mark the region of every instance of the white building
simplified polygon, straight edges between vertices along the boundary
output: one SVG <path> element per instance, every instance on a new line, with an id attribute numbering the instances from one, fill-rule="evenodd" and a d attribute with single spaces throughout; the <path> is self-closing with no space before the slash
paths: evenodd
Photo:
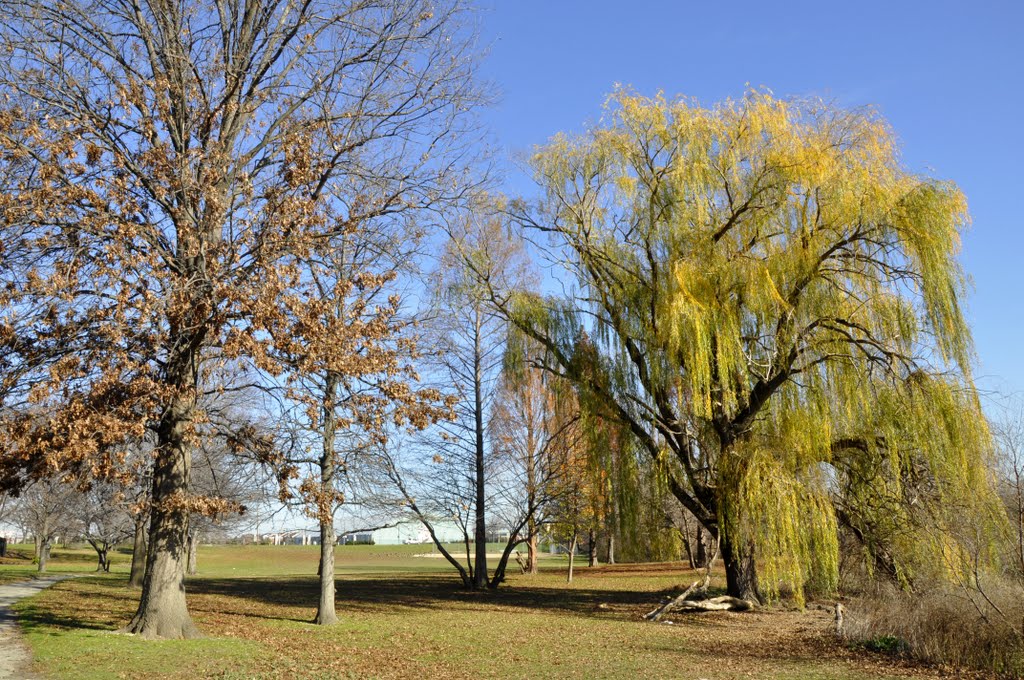
<path id="1" fill-rule="evenodd" d="M 360 531 L 345 533 L 339 539 L 340 544 L 350 544 L 354 543 L 384 545 L 417 544 L 431 544 L 432 540 L 425 526 L 420 521 L 410 520 L 390 526 L 367 531 Z M 450 521 L 440 521 L 432 524 L 436 535 L 442 543 L 454 543 L 463 541 L 463 534 L 458 525 Z"/>

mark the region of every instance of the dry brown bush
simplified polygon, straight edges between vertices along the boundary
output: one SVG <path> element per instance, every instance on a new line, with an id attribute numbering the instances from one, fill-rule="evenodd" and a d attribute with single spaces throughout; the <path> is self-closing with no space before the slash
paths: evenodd
<path id="1" fill-rule="evenodd" d="M 845 634 L 851 642 L 878 651 L 904 655 L 926 662 L 989 672 L 1002 677 L 1024 677 L 1024 641 L 1021 636 L 1024 619 L 1024 587 L 1019 583 L 1004 578 L 990 577 L 981 589 L 946 586 L 936 586 L 922 592 L 910 593 L 885 584 L 864 590 L 847 605 Z"/>

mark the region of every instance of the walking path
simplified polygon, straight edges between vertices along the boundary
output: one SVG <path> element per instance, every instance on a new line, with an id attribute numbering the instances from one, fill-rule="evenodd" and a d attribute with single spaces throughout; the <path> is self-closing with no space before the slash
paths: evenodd
<path id="1" fill-rule="evenodd" d="M 32 657 L 29 649 L 21 638 L 12 605 L 20 599 L 32 596 L 55 583 L 69 578 L 71 574 L 60 574 L 29 580 L 0 585 L 0 680 L 24 680 L 36 677 L 30 671 Z"/>

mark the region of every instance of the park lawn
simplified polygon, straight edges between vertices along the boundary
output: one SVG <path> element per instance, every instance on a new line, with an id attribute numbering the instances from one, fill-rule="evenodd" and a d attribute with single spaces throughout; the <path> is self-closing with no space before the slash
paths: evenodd
<path id="1" fill-rule="evenodd" d="M 96 572 L 97 561 L 96 552 L 87 546 L 62 547 L 58 545 L 52 548 L 46 574 L 76 573 L 83 574 Z M 8 546 L 7 556 L 0 559 L 0 584 L 31 578 L 40 575 L 33 560 L 34 549 L 32 544 L 12 544 Z M 127 574 L 130 566 L 131 556 L 130 549 L 123 548 L 110 551 L 109 555 L 112 565 L 112 572 Z"/>
<path id="2" fill-rule="evenodd" d="M 133 614 L 139 593 L 126 587 L 124 572 L 67 580 L 18 605 L 23 628 L 36 656 L 37 670 L 46 678 L 332 678 L 479 677 L 694 678 L 866 678 L 936 677 L 929 669 L 901 665 L 891 658 L 847 649 L 830 638 L 828 612 L 812 609 L 802 612 L 781 609 L 748 614 L 716 613 L 675 617 L 673 625 L 644 623 L 640 617 L 671 587 L 694 579 L 678 565 L 621 565 L 579 569 L 574 584 L 565 584 L 564 571 L 552 557 L 539 576 L 515 575 L 496 592 L 464 592 L 440 560 L 412 556 L 425 550 L 420 546 L 347 546 L 337 548 L 339 625 L 323 628 L 311 624 L 317 597 L 316 546 L 205 546 L 200 554 L 200 574 L 188 581 L 190 609 L 206 640 L 151 642 L 113 633 Z"/>

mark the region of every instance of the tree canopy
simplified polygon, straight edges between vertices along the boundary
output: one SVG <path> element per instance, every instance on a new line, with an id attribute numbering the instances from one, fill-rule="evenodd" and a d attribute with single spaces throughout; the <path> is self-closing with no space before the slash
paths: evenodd
<path id="1" fill-rule="evenodd" d="M 937 501 L 990 498 L 984 460 L 992 447 L 971 379 L 972 344 L 961 306 L 966 283 L 956 256 L 968 217 L 965 197 L 954 184 L 911 173 L 901 165 L 893 132 L 872 110 L 846 110 L 815 100 L 783 100 L 761 91 L 708 108 L 686 99 L 646 98 L 621 89 L 610 98 L 602 121 L 581 136 L 558 135 L 531 157 L 534 174 L 544 194 L 535 207 L 520 203 L 511 212 L 520 223 L 551 236 L 551 246 L 576 279 L 576 299 L 521 297 L 505 311 L 548 350 L 549 368 L 576 380 L 610 416 L 624 423 L 660 465 L 675 496 L 707 527 L 721 536 L 731 595 L 757 597 L 756 554 L 764 593 L 770 596 L 784 579 L 795 585 L 836 583 L 838 517 L 864 528 L 879 504 L 860 502 L 867 496 L 905 495 L 911 482 L 928 485 Z M 872 467 L 884 471 L 885 485 L 857 476 Z M 593 329 L 594 349 L 583 343 L 583 329 Z"/>

